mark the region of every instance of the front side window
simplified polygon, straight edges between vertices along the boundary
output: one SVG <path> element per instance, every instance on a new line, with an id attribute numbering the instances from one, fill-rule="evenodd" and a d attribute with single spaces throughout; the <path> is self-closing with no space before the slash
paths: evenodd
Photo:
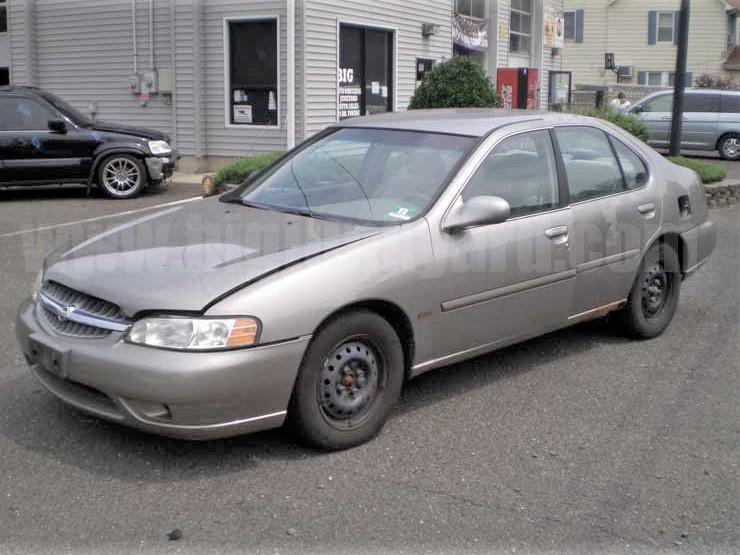
<path id="1" fill-rule="evenodd" d="M 625 190 L 625 186 L 620 168 L 606 134 L 598 129 L 579 126 L 556 128 L 556 135 L 566 171 L 571 202 L 577 202 L 616 193 Z"/>
<path id="2" fill-rule="evenodd" d="M 516 135 L 502 140 L 491 152 L 481 164 L 464 189 L 462 195 L 463 201 L 478 196 L 496 196 L 504 199 L 509 203 L 512 215 L 518 216 L 555 208 L 559 202 L 557 171 L 551 138 L 548 131 L 537 131 Z"/>
<path id="3" fill-rule="evenodd" d="M 675 17 L 674 12 L 658 12 L 657 17 L 657 43 L 663 43 L 674 44 L 674 25 Z"/>
<path id="4" fill-rule="evenodd" d="M 277 126 L 279 121 L 278 76 L 278 27 L 276 18 L 255 20 L 232 20 L 227 22 L 228 43 L 227 64 L 228 71 L 227 104 L 228 109 L 227 122 L 232 125 L 254 125 Z"/>
<path id="5" fill-rule="evenodd" d="M 512 53 L 525 54 L 529 54 L 531 48 L 532 16 L 531 0 L 512 0 L 510 16 L 510 50 Z"/>
<path id="6" fill-rule="evenodd" d="M 374 225 L 386 225 L 402 223 L 422 215 L 436 197 L 447 177 L 476 141 L 472 137 L 432 133 L 360 128 L 340 128 L 318 139 L 257 178 L 238 193 L 240 202 L 257 207 L 324 218 L 357 220 Z"/>
<path id="7" fill-rule="evenodd" d="M 663 94 L 646 101 L 643 105 L 643 112 L 672 112 L 672 106 L 673 94 Z"/>
<path id="8" fill-rule="evenodd" d="M 0 97 L 0 130 L 11 131 L 44 131 L 48 130 L 48 121 L 55 118 L 54 114 L 44 106 L 33 100 L 27 98 L 17 97 Z"/>

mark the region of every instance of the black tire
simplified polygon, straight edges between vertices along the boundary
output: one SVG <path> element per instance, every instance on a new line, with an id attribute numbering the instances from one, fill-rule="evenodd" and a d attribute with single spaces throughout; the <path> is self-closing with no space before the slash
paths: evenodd
<path id="1" fill-rule="evenodd" d="M 617 313 L 617 321 L 622 331 L 629 337 L 646 339 L 658 336 L 665 330 L 671 321 L 678 305 L 681 282 L 681 275 L 679 259 L 673 247 L 666 243 L 656 243 L 650 247 L 642 261 L 630 292 L 627 305 Z"/>
<path id="2" fill-rule="evenodd" d="M 718 150 L 721 158 L 728 160 L 736 160 L 740 159 L 740 134 L 730 133 L 721 138 L 718 145 Z"/>
<path id="3" fill-rule="evenodd" d="M 322 327 L 314 336 L 303 359 L 294 388 L 289 408 L 288 421 L 293 430 L 308 443 L 323 450 L 336 450 L 349 448 L 368 441 L 376 435 L 385 423 L 400 395 L 404 379 L 404 355 L 400 340 L 394 329 L 385 319 L 370 311 L 358 311 L 339 316 Z"/>
<path id="4" fill-rule="evenodd" d="M 128 154 L 114 154 L 104 159 L 100 164 L 98 170 L 98 185 L 107 197 L 118 199 L 126 199 L 136 197 L 145 187 L 149 178 L 141 160 Z"/>

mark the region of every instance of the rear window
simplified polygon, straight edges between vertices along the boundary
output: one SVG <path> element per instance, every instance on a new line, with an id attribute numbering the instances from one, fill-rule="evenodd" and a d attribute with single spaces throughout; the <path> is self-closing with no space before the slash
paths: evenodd
<path id="1" fill-rule="evenodd" d="M 731 113 L 740 114 L 740 95 L 724 94 L 721 98 L 721 112 L 726 113 Z"/>

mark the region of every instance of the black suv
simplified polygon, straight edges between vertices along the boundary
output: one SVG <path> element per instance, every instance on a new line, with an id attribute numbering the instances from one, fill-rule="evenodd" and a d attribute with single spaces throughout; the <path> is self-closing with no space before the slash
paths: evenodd
<path id="1" fill-rule="evenodd" d="M 167 135 L 154 130 L 93 120 L 51 93 L 33 87 L 3 86 L 0 90 L 0 187 L 44 184 L 75 183 L 97 184 L 105 194 L 113 198 L 131 198 L 139 194 L 147 185 L 161 181 L 171 175 L 176 159 Z"/>

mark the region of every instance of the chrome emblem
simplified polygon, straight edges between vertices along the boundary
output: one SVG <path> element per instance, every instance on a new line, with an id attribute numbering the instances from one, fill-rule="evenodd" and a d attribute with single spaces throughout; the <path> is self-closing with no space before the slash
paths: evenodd
<path id="1" fill-rule="evenodd" d="M 57 314 L 57 318 L 60 322 L 67 321 L 76 310 L 76 306 L 67 306 L 62 309 L 63 313 Z"/>

